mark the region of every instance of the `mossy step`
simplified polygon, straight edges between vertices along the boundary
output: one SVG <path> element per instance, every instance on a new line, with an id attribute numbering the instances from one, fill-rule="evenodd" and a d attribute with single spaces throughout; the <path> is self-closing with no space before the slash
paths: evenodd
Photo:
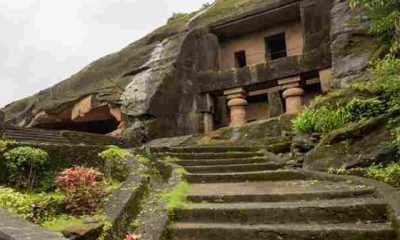
<path id="1" fill-rule="evenodd" d="M 42 142 L 40 141 L 49 142 L 68 142 L 67 139 L 61 137 L 49 136 L 31 136 L 23 135 L 19 136 L 15 135 L 10 135 L 6 134 L 2 136 L 4 139 L 8 139 L 20 141 L 35 141 Z"/>
<path id="2" fill-rule="evenodd" d="M 186 180 L 191 183 L 212 183 L 219 182 L 217 183 L 232 182 L 260 181 L 271 181 L 294 180 L 301 180 L 306 178 L 303 172 L 299 171 L 291 170 L 266 170 L 264 171 L 257 171 L 241 172 L 219 173 L 203 173 L 189 174 L 185 175 Z"/>
<path id="3" fill-rule="evenodd" d="M 150 149 L 154 152 L 173 153 L 218 153 L 237 152 L 254 152 L 259 150 L 262 149 L 262 146 L 258 147 L 236 146 L 197 146 L 195 147 L 166 147 L 152 148 Z"/>
<path id="4" fill-rule="evenodd" d="M 24 135 L 26 134 L 20 135 L 9 134 L 5 134 L 4 133 L 3 138 L 7 138 L 24 139 L 41 139 L 58 140 L 62 140 L 66 141 L 66 139 L 62 137 L 56 136 L 50 136 L 32 135 Z"/>
<path id="5" fill-rule="evenodd" d="M 174 212 L 174 221 L 188 222 L 221 223 L 261 224 L 305 223 L 315 223 L 326 224 L 330 223 L 373 222 L 383 222 L 387 221 L 386 214 L 387 205 L 378 199 L 372 198 L 350 198 L 346 199 L 324 200 L 268 203 L 257 202 L 249 203 L 224 203 L 216 204 L 209 203 L 191 204 L 186 208 L 176 209 Z"/>
<path id="6" fill-rule="evenodd" d="M 197 159 L 193 159 L 179 160 L 175 162 L 178 164 L 184 166 L 195 166 L 216 165 L 221 165 L 242 164 L 260 163 L 264 163 L 268 162 L 268 159 L 264 157 L 256 157 L 252 158 L 236 158 L 216 159 L 200 159 L 202 160 Z"/>
<path id="7" fill-rule="evenodd" d="M 339 239 L 344 240 L 394 240 L 396 235 L 394 229 L 386 223 L 370 224 L 364 224 L 360 223 L 354 224 L 325 224 L 327 225 L 313 224 L 257 225 L 227 224 L 205 223 L 192 223 L 176 223 L 169 226 L 169 239 L 174 240 L 193 240 L 197 239 L 202 240 L 238 240 L 273 239 L 296 240 L 335 240 Z"/>
<path id="8" fill-rule="evenodd" d="M 163 156 L 168 156 L 177 158 L 182 159 L 214 159 L 233 158 L 243 158 L 260 157 L 265 155 L 263 153 L 251 152 L 229 152 L 227 153 L 159 153 L 156 155 Z"/>
<path id="9" fill-rule="evenodd" d="M 38 136 L 59 136 L 61 135 L 57 132 L 48 132 L 42 131 L 44 132 L 39 132 L 24 130 L 5 130 L 4 132 L 5 134 L 14 135 L 21 135 Z"/>
<path id="10" fill-rule="evenodd" d="M 5 139 L 13 140 L 19 142 L 56 142 L 67 143 L 69 142 L 65 139 L 61 138 L 43 137 L 30 137 L 16 136 L 12 136 L 6 135 L 2 137 Z"/>
<path id="11" fill-rule="evenodd" d="M 197 203 L 205 202 L 222 203 L 249 202 L 268 202 L 291 201 L 304 201 L 347 198 L 372 196 L 375 191 L 372 187 L 359 186 L 346 183 L 325 181 L 298 180 L 296 181 L 257 182 L 222 183 L 191 184 L 189 190 L 187 198 L 189 201 Z"/>
<path id="12" fill-rule="evenodd" d="M 249 164 L 236 164 L 218 165 L 196 166 L 186 166 L 185 168 L 188 172 L 193 173 L 218 173 L 239 172 L 257 171 L 268 170 L 276 170 L 282 167 L 282 165 L 281 164 L 271 163 L 251 163 Z"/>

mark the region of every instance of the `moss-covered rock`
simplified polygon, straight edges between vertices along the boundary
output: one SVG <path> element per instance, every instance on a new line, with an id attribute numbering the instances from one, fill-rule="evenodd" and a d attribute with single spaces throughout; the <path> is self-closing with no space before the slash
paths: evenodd
<path id="1" fill-rule="evenodd" d="M 390 130 L 387 125 L 385 117 L 379 117 L 369 120 L 351 124 L 348 126 L 341 129 L 335 130 L 324 136 L 318 145 L 312 150 L 306 154 L 305 158 L 304 167 L 307 169 L 326 171 L 331 168 L 336 169 L 347 169 L 355 167 L 359 167 L 368 166 L 374 163 L 378 163 L 384 159 L 388 162 L 395 157 L 396 152 L 384 146 L 393 139 Z"/>

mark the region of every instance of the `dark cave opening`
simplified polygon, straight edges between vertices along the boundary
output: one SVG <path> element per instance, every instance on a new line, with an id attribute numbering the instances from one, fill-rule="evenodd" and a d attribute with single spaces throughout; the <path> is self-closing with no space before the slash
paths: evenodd
<path id="1" fill-rule="evenodd" d="M 73 131 L 90 133 L 99 134 L 107 134 L 117 129 L 120 123 L 114 118 L 110 119 L 104 120 L 99 120 L 80 122 L 74 122 L 70 121 L 70 122 L 49 123 L 41 125 L 36 126 L 36 127 L 44 129 L 59 130 L 66 130 Z"/>

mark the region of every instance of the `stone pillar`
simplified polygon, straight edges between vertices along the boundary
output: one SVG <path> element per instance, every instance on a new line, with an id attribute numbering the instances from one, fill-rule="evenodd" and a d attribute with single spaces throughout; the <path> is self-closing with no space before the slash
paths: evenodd
<path id="1" fill-rule="evenodd" d="M 214 129 L 214 111 L 215 113 L 214 101 L 213 97 L 209 94 L 206 94 L 201 96 L 202 101 L 201 111 L 203 115 L 203 129 L 205 134 L 207 134 L 213 131 Z"/>
<path id="2" fill-rule="evenodd" d="M 203 112 L 203 123 L 204 133 L 207 134 L 213 131 L 214 129 L 214 121 L 213 114 L 210 112 Z"/>
<path id="3" fill-rule="evenodd" d="M 321 87 L 322 92 L 326 93 L 327 92 L 333 89 L 332 72 L 332 68 L 327 68 L 329 69 L 324 69 L 319 71 L 319 75 Z"/>
<path id="4" fill-rule="evenodd" d="M 290 88 L 286 89 L 283 93 L 283 98 L 285 99 L 286 105 L 286 113 L 289 114 L 296 114 L 300 112 L 302 107 L 302 95 L 304 95 L 304 91 L 302 88 L 298 87 L 293 87 L 295 88 Z"/>
<path id="5" fill-rule="evenodd" d="M 246 112 L 246 107 L 248 103 L 245 98 L 246 98 L 246 91 L 242 88 L 237 88 L 225 91 L 224 92 L 224 96 L 225 94 L 228 100 L 228 106 L 230 109 L 230 127 L 240 127 L 244 125 L 247 121 Z"/>

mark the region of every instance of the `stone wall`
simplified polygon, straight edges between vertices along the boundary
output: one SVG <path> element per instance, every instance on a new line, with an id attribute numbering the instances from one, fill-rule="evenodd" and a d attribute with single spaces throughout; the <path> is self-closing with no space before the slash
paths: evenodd
<path id="1" fill-rule="evenodd" d="M 266 54 L 265 37 L 285 32 L 286 38 L 287 55 L 290 56 L 301 55 L 303 52 L 303 39 L 300 21 L 296 22 L 288 23 L 268 29 L 245 35 L 232 39 L 223 40 L 220 44 L 220 69 L 230 69 L 235 67 L 235 60 L 234 56 L 235 52 L 242 51 L 242 50 L 246 51 L 247 64 L 251 66 L 252 65 L 260 64 L 266 62 Z"/>

